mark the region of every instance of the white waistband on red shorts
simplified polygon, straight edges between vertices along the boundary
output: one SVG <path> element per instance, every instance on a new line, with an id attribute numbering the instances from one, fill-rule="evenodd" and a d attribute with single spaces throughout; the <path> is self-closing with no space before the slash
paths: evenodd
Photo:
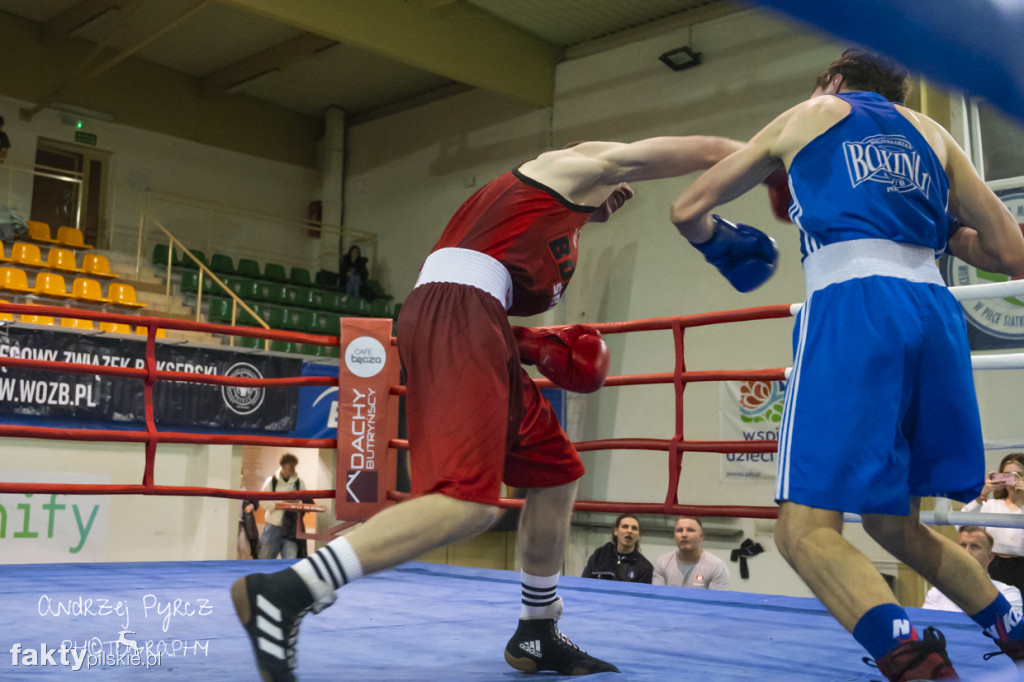
<path id="1" fill-rule="evenodd" d="M 934 250 L 928 247 L 904 244 L 882 239 L 860 239 L 829 244 L 809 254 L 803 261 L 807 286 L 807 296 L 832 284 L 854 279 L 875 276 L 884 276 L 900 278 L 913 282 L 930 283 L 945 286 L 936 264 Z"/>
<path id="2" fill-rule="evenodd" d="M 493 296 L 508 310 L 512 303 L 512 280 L 508 271 L 499 261 L 488 255 L 478 251 L 454 247 L 438 249 L 429 255 L 422 266 L 415 287 L 434 282 L 451 283 L 473 286 Z"/>

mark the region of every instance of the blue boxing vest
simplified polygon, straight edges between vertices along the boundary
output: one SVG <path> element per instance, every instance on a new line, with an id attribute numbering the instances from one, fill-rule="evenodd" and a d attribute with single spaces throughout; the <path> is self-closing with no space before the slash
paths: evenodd
<path id="1" fill-rule="evenodd" d="M 945 248 L 948 234 L 947 210 L 949 186 L 948 177 L 931 147 L 913 125 L 884 96 L 871 92 L 852 92 L 836 95 L 851 105 L 851 113 L 798 151 L 788 171 L 793 199 L 789 215 L 801 230 L 801 249 L 804 257 L 826 244 L 859 239 L 880 239 L 932 248 L 938 256 Z"/>

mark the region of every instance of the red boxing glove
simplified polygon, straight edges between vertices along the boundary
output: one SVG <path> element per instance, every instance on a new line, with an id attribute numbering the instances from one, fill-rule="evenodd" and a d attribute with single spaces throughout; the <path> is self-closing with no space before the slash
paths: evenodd
<path id="1" fill-rule="evenodd" d="M 786 222 L 792 222 L 789 215 L 789 209 L 792 199 L 788 183 L 788 176 L 785 170 L 781 169 L 777 169 L 770 174 L 763 182 L 768 188 L 768 194 L 772 210 L 775 216 L 780 220 Z"/>
<path id="2" fill-rule="evenodd" d="M 538 329 L 513 327 L 521 361 L 525 364 L 535 364 L 543 375 L 558 386 L 570 391 L 581 393 L 591 393 L 601 388 L 607 376 L 609 361 L 609 351 L 598 329 L 584 325 L 572 325 L 558 328 Z"/>

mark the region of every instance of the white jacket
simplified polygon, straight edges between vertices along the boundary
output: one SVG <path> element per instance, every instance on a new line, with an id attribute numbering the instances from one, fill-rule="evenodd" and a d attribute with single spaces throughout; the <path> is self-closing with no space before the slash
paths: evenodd
<path id="1" fill-rule="evenodd" d="M 304 489 L 301 481 L 297 473 L 290 479 L 284 479 L 281 474 L 281 470 L 279 467 L 274 475 L 267 478 L 260 491 L 269 492 L 275 491 L 273 488 L 273 478 L 277 478 L 276 492 L 299 490 Z M 275 505 L 282 500 L 262 500 L 259 505 L 266 510 L 265 522 L 271 525 L 281 526 L 283 521 L 284 511 L 275 509 Z"/>

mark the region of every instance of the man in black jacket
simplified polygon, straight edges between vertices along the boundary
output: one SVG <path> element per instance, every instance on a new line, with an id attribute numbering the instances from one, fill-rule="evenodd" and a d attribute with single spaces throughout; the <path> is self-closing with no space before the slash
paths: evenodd
<path id="1" fill-rule="evenodd" d="M 653 566 L 639 551 L 639 542 L 641 531 L 639 520 L 635 516 L 623 514 L 616 519 L 612 534 L 612 540 L 596 550 L 589 558 L 582 574 L 583 577 L 632 582 L 651 583 L 653 574 Z"/>

